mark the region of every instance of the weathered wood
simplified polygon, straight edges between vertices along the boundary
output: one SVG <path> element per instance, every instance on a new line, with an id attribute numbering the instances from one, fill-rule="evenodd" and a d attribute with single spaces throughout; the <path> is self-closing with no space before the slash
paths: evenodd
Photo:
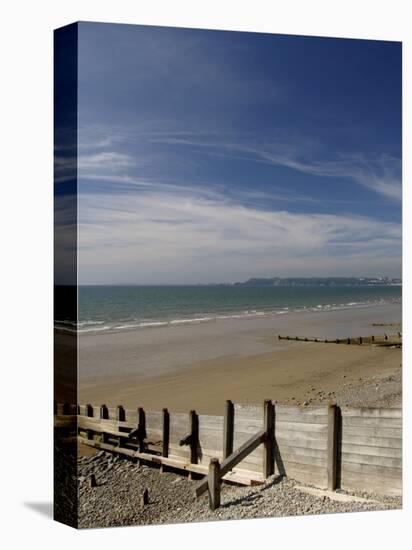
<path id="1" fill-rule="evenodd" d="M 197 413 L 192 409 L 189 414 L 190 418 L 191 441 L 190 442 L 191 463 L 196 464 L 198 463 L 198 457 L 199 435 L 199 422 Z"/>
<path id="2" fill-rule="evenodd" d="M 387 439 L 402 440 L 402 428 L 390 428 L 378 426 L 362 426 L 360 422 L 358 426 L 351 426 L 345 425 L 342 434 L 343 441 L 347 437 L 357 436 L 362 437 L 364 436 L 369 437 L 382 437 Z M 343 424 L 343 418 L 342 421 Z"/>
<path id="3" fill-rule="evenodd" d="M 348 450 L 356 448 L 355 446 L 360 448 L 365 447 L 369 448 L 378 447 L 382 453 L 385 449 L 390 449 L 395 450 L 401 453 L 402 451 L 402 438 L 391 438 L 377 437 L 361 435 L 351 434 L 345 433 L 342 439 L 342 449 L 347 445 Z"/>
<path id="4" fill-rule="evenodd" d="M 271 400 L 264 400 L 264 429 L 266 433 L 264 443 L 263 466 L 263 476 L 266 478 L 273 474 L 274 464 L 274 410 L 273 405 Z"/>
<path id="5" fill-rule="evenodd" d="M 208 475 L 208 466 L 197 464 L 193 464 L 183 459 L 179 460 L 168 457 L 168 458 L 146 453 L 141 453 L 132 449 L 124 448 L 120 448 L 114 445 L 107 443 L 103 443 L 79 437 L 79 441 L 84 444 L 95 448 L 118 453 L 119 454 L 156 464 L 163 465 L 176 469 L 189 472 L 192 471 L 199 474 Z M 237 483 L 243 485 L 256 485 L 264 482 L 262 475 L 253 471 L 243 470 L 237 470 L 235 469 L 222 476 L 222 480 Z"/>
<path id="6" fill-rule="evenodd" d="M 234 407 L 232 401 L 227 400 L 225 404 L 224 420 L 223 435 L 223 457 L 226 458 L 233 453 L 234 429 Z"/>
<path id="7" fill-rule="evenodd" d="M 209 495 L 209 505 L 211 510 L 217 509 L 220 505 L 221 479 L 221 470 L 219 460 L 216 458 L 211 458 L 209 466 L 208 479 L 207 479 Z"/>
<path id="8" fill-rule="evenodd" d="M 334 491 L 336 487 L 337 475 L 337 446 L 338 424 L 338 412 L 336 404 L 330 404 L 328 410 L 328 437 L 327 460 L 327 468 L 328 490 Z"/>
<path id="9" fill-rule="evenodd" d="M 54 427 L 57 428 L 71 429 L 75 430 L 76 429 L 77 421 L 77 416 L 75 415 L 58 415 L 54 416 Z"/>
<path id="10" fill-rule="evenodd" d="M 220 470 L 222 476 L 223 476 L 240 462 L 258 446 L 265 440 L 266 434 L 266 430 L 261 430 L 241 446 L 222 462 Z M 207 489 L 207 479 L 203 479 L 198 485 L 196 489 L 196 495 L 199 496 L 204 493 Z"/>
<path id="11" fill-rule="evenodd" d="M 392 447 L 386 447 L 354 444 L 350 444 L 346 442 L 342 444 L 342 453 L 370 456 L 375 456 L 387 458 L 395 458 L 402 459 L 402 446 Z"/>
<path id="12" fill-rule="evenodd" d="M 402 428 L 402 419 L 400 418 L 371 417 L 363 416 L 355 417 L 357 416 L 351 416 L 349 417 L 344 414 L 342 416 L 342 427 L 351 426 L 353 427 L 358 426 L 364 428 L 368 427 L 387 428 Z"/>
<path id="13" fill-rule="evenodd" d="M 116 417 L 118 421 L 126 421 L 126 412 L 123 406 L 122 405 L 118 405 L 117 408 L 117 412 Z"/>
<path id="14" fill-rule="evenodd" d="M 145 445 L 144 441 L 146 437 L 146 419 L 144 410 L 141 406 L 138 409 L 138 425 L 139 435 L 138 439 L 139 445 L 139 451 L 144 453 L 145 449 Z"/>
<path id="15" fill-rule="evenodd" d="M 162 413 L 162 457 L 168 457 L 169 451 L 169 445 L 170 423 L 170 416 L 167 408 L 163 408 Z"/>
<path id="16" fill-rule="evenodd" d="M 351 407 L 349 408 L 342 409 L 342 414 L 344 418 L 354 417 L 363 418 L 391 418 L 402 419 L 402 408 L 383 408 L 361 407 Z"/>
<path id="17" fill-rule="evenodd" d="M 390 457 L 375 455 L 371 455 L 342 452 L 342 464 L 353 463 L 359 465 L 368 465 L 381 467 L 385 467 L 393 469 L 402 469 L 402 457 L 398 458 L 394 457 Z"/>

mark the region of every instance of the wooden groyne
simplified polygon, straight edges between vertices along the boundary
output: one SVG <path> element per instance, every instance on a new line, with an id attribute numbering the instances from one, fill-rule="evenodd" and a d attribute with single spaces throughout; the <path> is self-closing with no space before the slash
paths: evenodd
<path id="1" fill-rule="evenodd" d="M 388 333 L 376 335 L 339 338 L 327 338 L 300 336 L 282 335 L 278 335 L 278 340 L 289 340 L 309 342 L 313 342 L 335 344 L 364 345 L 364 344 L 384 346 L 402 346 L 402 335 L 401 331 L 396 333 Z"/>
<path id="2" fill-rule="evenodd" d="M 195 490 L 197 497 L 208 490 L 211 509 L 219 507 L 221 482 L 232 482 L 248 485 L 261 483 L 272 474 L 290 477 L 298 481 L 328 490 L 343 489 L 400 496 L 402 487 L 402 413 L 400 408 L 341 408 L 334 404 L 302 408 L 296 406 L 276 405 L 267 399 L 262 406 L 234 404 L 227 400 L 223 416 L 202 415 L 192 411 L 188 414 L 169 412 L 166 408 L 161 411 L 127 410 L 120 406 L 116 408 L 102 406 L 55 404 L 55 429 L 67 434 L 74 433 L 80 442 L 93 447 L 126 456 L 134 460 L 158 465 L 162 471 L 166 468 L 187 472 L 191 477 L 204 476 L 198 483 Z"/>

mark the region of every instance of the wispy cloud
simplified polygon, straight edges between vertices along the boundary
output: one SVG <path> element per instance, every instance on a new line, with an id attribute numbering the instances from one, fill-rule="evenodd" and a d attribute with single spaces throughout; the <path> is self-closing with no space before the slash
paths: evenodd
<path id="1" fill-rule="evenodd" d="M 359 153 L 345 154 L 334 158 L 318 159 L 306 151 L 303 143 L 298 146 L 286 143 L 268 143 L 257 146 L 253 141 L 249 143 L 244 139 L 237 142 L 227 142 L 216 139 L 212 142 L 207 139 L 195 139 L 180 137 L 163 137 L 150 137 L 152 142 L 184 146 L 218 156 L 223 156 L 256 162 L 263 162 L 270 165 L 285 167 L 306 174 L 323 178 L 337 178 L 348 179 L 376 193 L 395 200 L 401 200 L 402 195 L 401 176 L 401 160 L 386 154 L 374 155 L 367 155 Z M 254 136 L 245 136 L 249 139 Z"/>
<path id="2" fill-rule="evenodd" d="M 383 223 L 372 218 L 350 216 L 295 214 L 285 211 L 264 211 L 226 200 L 210 199 L 189 193 L 178 196 L 174 193 L 148 191 L 127 196 L 84 194 L 80 203 L 80 253 L 79 266 L 83 282 L 97 281 L 101 282 L 126 281 L 149 282 L 196 282 L 231 281 L 254 275 L 330 274 L 345 273 L 359 275 L 387 272 L 388 258 L 392 258 L 392 269 L 399 270 L 401 226 L 395 223 Z"/>

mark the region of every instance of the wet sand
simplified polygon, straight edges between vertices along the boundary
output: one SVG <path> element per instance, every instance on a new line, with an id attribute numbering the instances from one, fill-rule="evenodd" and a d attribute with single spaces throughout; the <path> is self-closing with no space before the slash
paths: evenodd
<path id="1" fill-rule="evenodd" d="M 278 340 L 278 334 L 283 334 L 332 338 L 378 334 L 397 331 L 396 326 L 371 326 L 375 323 L 401 323 L 401 304 L 391 304 L 332 311 L 293 313 L 270 317 L 241 319 L 105 334 L 85 334 L 79 336 L 79 401 L 112 406 L 122 404 L 130 409 L 142 406 L 155 411 L 167 406 L 171 411 L 187 411 L 193 408 L 202 413 L 222 414 L 225 399 L 239 402 L 258 403 L 267 397 L 279 402 L 306 404 L 333 399 L 349 405 L 354 403 L 399 405 L 401 398 L 400 368 L 402 351 L 397 348 L 304 342 Z"/>

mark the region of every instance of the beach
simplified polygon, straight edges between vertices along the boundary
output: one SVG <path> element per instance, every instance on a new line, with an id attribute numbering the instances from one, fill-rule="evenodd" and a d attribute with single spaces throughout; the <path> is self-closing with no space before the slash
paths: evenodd
<path id="1" fill-rule="evenodd" d="M 144 407 L 149 410 L 159 410 L 167 406 L 171 411 L 184 412 L 194 409 L 201 413 L 222 414 L 225 400 L 246 403 L 258 403 L 269 397 L 275 402 L 303 405 L 333 401 L 343 405 L 396 406 L 401 405 L 401 348 L 372 345 L 351 345 L 278 340 L 278 335 L 311 336 L 322 338 L 338 338 L 375 335 L 401 330 L 401 303 L 389 303 L 358 306 L 332 310 L 311 311 L 272 316 L 223 319 L 212 321 L 115 332 L 78 334 L 79 374 L 79 402 L 115 406 L 121 404 L 128 408 Z"/>

